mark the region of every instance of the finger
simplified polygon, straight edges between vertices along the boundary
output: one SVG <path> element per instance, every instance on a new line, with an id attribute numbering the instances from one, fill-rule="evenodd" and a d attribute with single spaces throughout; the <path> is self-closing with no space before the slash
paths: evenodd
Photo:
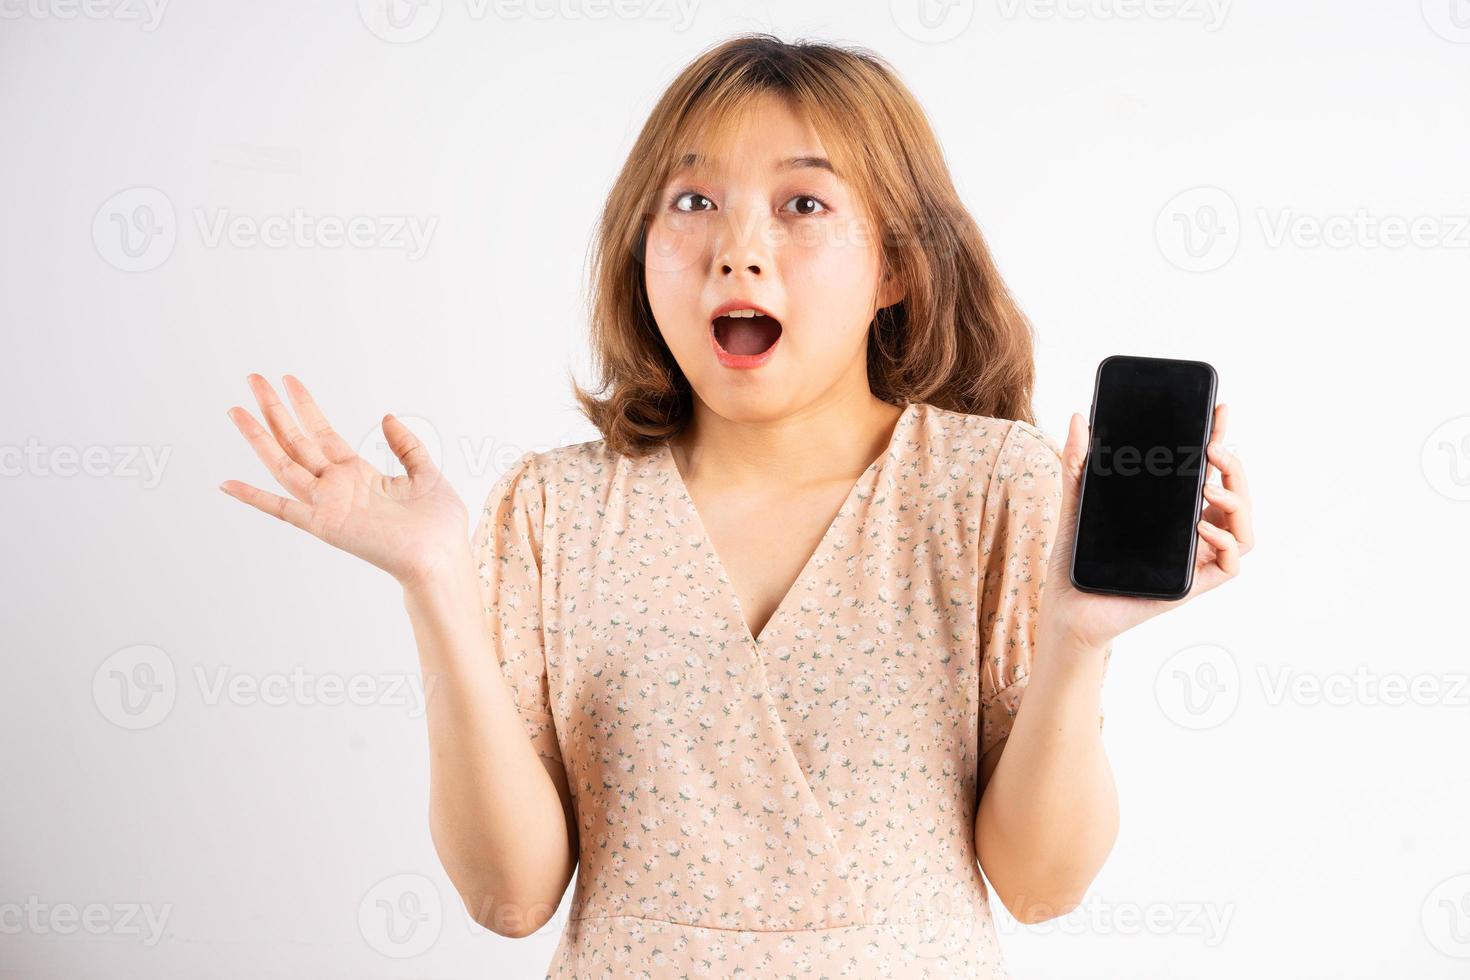
<path id="1" fill-rule="evenodd" d="M 1207 448 L 1207 456 L 1220 473 L 1222 482 L 1225 488 L 1233 491 L 1247 500 L 1249 499 L 1249 489 L 1243 465 L 1238 457 L 1226 450 L 1222 444 L 1212 442 Z"/>
<path id="2" fill-rule="evenodd" d="M 431 475 L 437 472 L 431 457 L 419 439 L 403 423 L 390 413 L 384 416 L 381 424 L 389 446 L 405 468 L 408 476 L 415 479 L 421 476 Z"/>
<path id="3" fill-rule="evenodd" d="M 1087 453 L 1087 420 L 1074 412 L 1070 417 L 1066 441 L 1061 451 L 1061 481 L 1060 522 L 1057 541 L 1063 546 L 1052 549 L 1060 561 L 1063 555 L 1070 561 L 1070 545 L 1066 544 L 1073 537 L 1079 500 L 1081 479 Z"/>
<path id="4" fill-rule="evenodd" d="M 1204 496 L 1222 512 L 1232 515 L 1245 510 L 1246 504 L 1243 498 L 1236 492 L 1227 489 L 1219 485 L 1206 483 L 1203 489 Z"/>
<path id="5" fill-rule="evenodd" d="M 260 374 L 250 374 L 247 379 L 265 418 L 277 440 L 289 456 L 315 475 L 319 475 L 330 462 L 315 441 L 300 431 L 290 413 L 277 396 L 272 386 Z"/>
<path id="6" fill-rule="evenodd" d="M 1088 450 L 1088 425 L 1084 416 L 1074 412 L 1069 419 L 1069 427 L 1066 442 L 1063 448 L 1062 457 L 1064 477 L 1069 487 L 1080 481 Z"/>
<path id="7" fill-rule="evenodd" d="M 1253 547 L 1253 533 L 1248 500 L 1240 494 L 1215 484 L 1206 484 L 1204 488 L 1204 497 L 1212 503 L 1207 517 L 1215 524 L 1229 530 L 1236 538 L 1240 545 L 1242 555 Z"/>
<path id="8" fill-rule="evenodd" d="M 219 486 L 223 492 L 252 506 L 259 510 L 309 532 L 308 522 L 312 510 L 301 502 L 270 493 L 239 481 L 227 480 Z"/>
<path id="9" fill-rule="evenodd" d="M 300 500 L 309 500 L 317 478 L 284 452 L 279 442 L 260 425 L 249 412 L 237 406 L 228 410 L 227 414 L 247 440 L 263 463 L 268 467 L 285 488 Z"/>
<path id="10" fill-rule="evenodd" d="M 334 462 L 345 462 L 358 455 L 353 447 L 333 429 L 304 385 L 294 375 L 286 374 L 283 380 L 289 398 L 307 432 L 315 439 L 327 457 Z"/>
<path id="11" fill-rule="evenodd" d="M 1228 575 L 1235 575 L 1239 566 L 1239 554 L 1238 543 L 1230 532 L 1202 519 L 1198 525 L 1199 533 L 1215 550 L 1215 563 Z"/>
<path id="12" fill-rule="evenodd" d="M 1239 545 L 1239 555 L 1243 557 L 1253 549 L 1253 540 L 1248 515 L 1238 515 L 1233 520 L 1214 506 L 1208 506 L 1200 513 L 1203 519 L 1216 526 L 1227 530 L 1234 536 Z"/>
<path id="13" fill-rule="evenodd" d="M 1228 424 L 1228 409 L 1225 403 L 1215 405 L 1210 428 L 1210 435 L 1206 445 L 1207 455 L 1211 446 L 1223 446 L 1224 442 L 1223 437 Z M 1206 480 L 1211 475 L 1208 471 L 1209 464 L 1207 460 L 1207 467 Z"/>

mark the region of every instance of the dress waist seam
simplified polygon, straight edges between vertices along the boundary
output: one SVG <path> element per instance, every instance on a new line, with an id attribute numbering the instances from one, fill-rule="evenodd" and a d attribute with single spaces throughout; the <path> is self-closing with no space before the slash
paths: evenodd
<path id="1" fill-rule="evenodd" d="M 573 926 L 580 923 L 601 922 L 619 919 L 634 920 L 681 928 L 752 934 L 773 934 L 836 932 L 911 926 L 919 922 L 938 920 L 976 920 L 980 918 L 974 911 L 966 913 L 937 913 L 924 916 L 916 920 L 892 920 L 884 922 L 866 922 L 835 926 L 796 927 L 787 929 L 727 927 L 684 922 L 656 917 L 619 913 L 583 915 L 571 918 L 568 923 Z"/>

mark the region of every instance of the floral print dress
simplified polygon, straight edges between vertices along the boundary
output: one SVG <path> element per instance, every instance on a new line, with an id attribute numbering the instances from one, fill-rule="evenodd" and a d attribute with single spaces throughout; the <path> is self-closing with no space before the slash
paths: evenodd
<path id="1" fill-rule="evenodd" d="M 1038 605 L 1061 500 L 1061 460 L 1054 441 L 1030 424 L 908 403 L 896 423 L 887 449 L 859 478 L 758 640 L 752 635 L 667 445 L 641 458 L 611 453 L 601 440 L 523 454 L 491 490 L 473 538 L 493 648 L 537 754 L 564 766 L 578 821 L 580 860 L 570 912 L 547 978 L 833 977 L 1006 978 L 973 835 L 981 755 L 1006 738 L 1028 682 Z"/>

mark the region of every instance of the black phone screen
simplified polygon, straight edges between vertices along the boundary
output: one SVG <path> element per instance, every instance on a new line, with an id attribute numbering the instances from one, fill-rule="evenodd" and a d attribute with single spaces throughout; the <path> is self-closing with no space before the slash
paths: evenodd
<path id="1" fill-rule="evenodd" d="M 1201 494 L 1208 462 L 1204 455 L 1214 403 L 1216 380 L 1214 369 L 1204 362 L 1118 355 L 1106 358 L 1098 368 L 1093 404 L 1089 450 L 1083 478 L 1071 570 L 1073 585 L 1083 590 L 1159 598 L 1182 598 L 1191 586 Z"/>

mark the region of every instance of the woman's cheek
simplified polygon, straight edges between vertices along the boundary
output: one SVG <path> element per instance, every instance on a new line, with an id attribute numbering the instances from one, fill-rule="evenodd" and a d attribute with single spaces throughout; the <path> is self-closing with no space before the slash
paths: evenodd
<path id="1" fill-rule="evenodd" d="M 704 254 L 706 234 L 699 225 L 691 224 L 686 228 L 675 227 L 660 222 L 647 234 L 642 259 L 648 278 L 656 276 L 675 279 L 698 271 Z"/>
<path id="2" fill-rule="evenodd" d="M 823 311 L 824 317 L 840 323 L 850 320 L 858 324 L 858 329 L 866 330 L 868 301 L 876 288 L 879 264 L 876 253 L 863 239 L 856 237 L 860 232 L 849 225 L 828 230 L 821 245 L 795 250 L 793 275 L 807 292 L 800 301 L 804 307 Z"/>

